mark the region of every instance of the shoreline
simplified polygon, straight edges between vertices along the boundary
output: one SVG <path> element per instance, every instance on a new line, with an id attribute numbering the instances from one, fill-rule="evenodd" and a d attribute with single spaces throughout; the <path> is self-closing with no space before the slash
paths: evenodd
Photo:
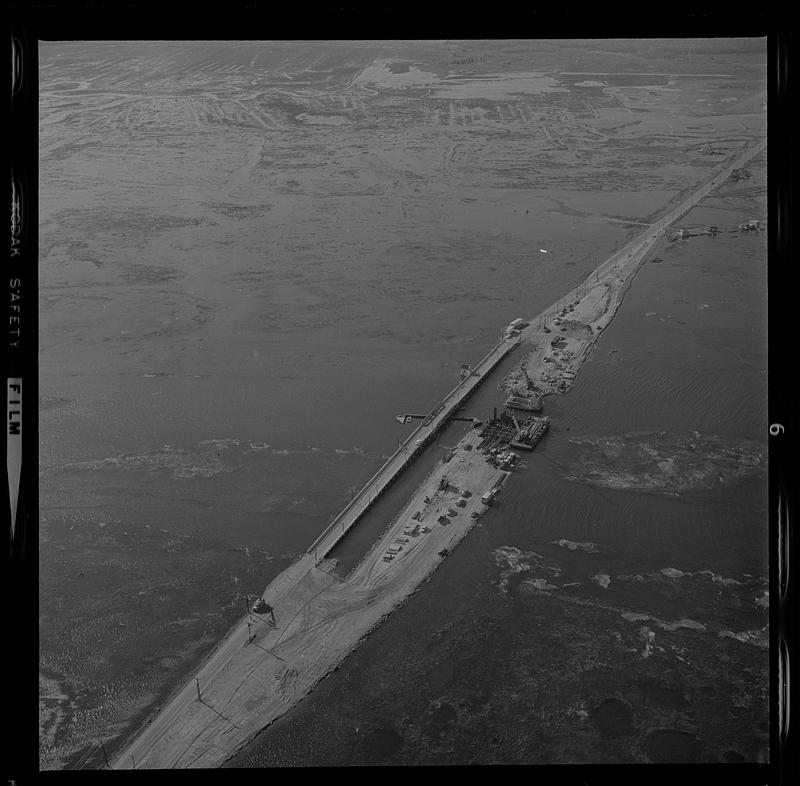
<path id="1" fill-rule="evenodd" d="M 325 569 L 334 561 L 322 560 L 317 567 L 307 554 L 272 582 L 264 596 L 275 609 L 276 627 L 263 620 L 249 626 L 257 630 L 248 644 L 247 620 L 239 624 L 199 671 L 202 705 L 194 698 L 195 683 L 184 688 L 114 763 L 114 768 L 138 767 L 214 767 L 235 755 L 258 732 L 288 711 L 344 660 L 366 636 L 425 583 L 454 547 L 468 534 L 485 508 L 480 495 L 505 479 L 505 473 L 482 460 L 471 461 L 480 438 L 473 429 L 462 440 L 448 464 L 448 484 L 442 488 L 439 475 L 441 462 L 417 489 L 396 519 L 347 579 L 340 579 Z M 428 528 L 414 537 L 401 534 L 411 524 Z M 264 680 L 265 660 L 258 649 L 271 654 L 266 666 L 270 678 Z M 403 548 L 390 561 L 383 560 L 389 549 Z M 231 746 L 226 752 L 214 743 L 222 737 Z M 439 515 L 450 520 L 446 525 L 438 522 Z M 446 514 L 458 509 L 456 517 Z"/>
<path id="2" fill-rule="evenodd" d="M 602 331 L 611 323 L 638 271 L 655 253 L 662 239 L 662 235 L 640 255 L 612 270 L 612 274 L 600 277 L 592 284 L 586 284 L 583 297 L 570 299 L 550 322 L 537 316 L 536 322 L 523 330 L 521 336 L 523 348 L 529 348 L 528 354 L 497 386 L 506 393 L 533 393 L 542 397 L 565 393 L 570 390 L 581 367 L 588 358 Z"/>

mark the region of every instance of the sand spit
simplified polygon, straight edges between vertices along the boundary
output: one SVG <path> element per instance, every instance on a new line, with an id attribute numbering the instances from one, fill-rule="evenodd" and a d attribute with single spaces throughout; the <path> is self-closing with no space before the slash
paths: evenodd
<path id="1" fill-rule="evenodd" d="M 613 318 L 628 288 L 643 262 L 651 258 L 665 237 L 667 227 L 682 216 L 727 179 L 734 168 L 742 165 L 765 149 L 766 143 L 762 141 L 740 153 L 736 159 L 727 163 L 709 180 L 658 221 L 649 226 L 599 267 L 583 282 L 537 317 L 520 334 L 523 346 L 530 345 L 529 355 L 500 383 L 500 389 L 522 393 L 531 392 L 541 396 L 567 392 L 572 386 L 578 370 L 587 357 L 598 336 Z"/>
<path id="2" fill-rule="evenodd" d="M 522 361 L 498 386 L 506 392 L 531 393 L 541 396 L 567 392 L 572 386 L 578 372 L 602 330 L 610 323 L 621 303 L 627 289 L 641 264 L 655 249 L 659 237 L 652 235 L 651 243 L 643 253 L 631 254 L 603 273 L 599 273 L 553 307 L 543 316 L 536 319 L 521 334 L 523 346 L 529 345 L 530 351 Z"/>

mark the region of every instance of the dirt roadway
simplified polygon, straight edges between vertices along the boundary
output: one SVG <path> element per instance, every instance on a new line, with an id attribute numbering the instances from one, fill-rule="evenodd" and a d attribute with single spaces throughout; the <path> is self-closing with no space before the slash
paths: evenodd
<path id="1" fill-rule="evenodd" d="M 217 767 L 257 732 L 296 704 L 357 645 L 358 641 L 414 591 L 444 558 L 440 552 L 451 549 L 467 534 L 477 520 L 471 515 L 484 509 L 480 496 L 502 478 L 504 473 L 490 466 L 474 448 L 480 437 L 472 430 L 460 443 L 452 458 L 443 466 L 441 461 L 369 554 L 345 581 L 325 571 L 331 564 L 325 561 L 315 567 L 313 557 L 307 554 L 276 579 L 263 595 L 275 609 L 276 625 L 254 615 L 249 618 L 254 639 L 248 644 L 247 619 L 235 628 L 198 673 L 202 702 L 198 700 L 195 680 L 188 683 L 115 761 L 115 769 Z M 410 517 L 420 510 L 422 526 L 430 529 L 415 536 L 402 536 L 403 528 L 418 523 Z M 458 512 L 445 526 L 436 520 L 450 509 Z M 384 560 L 388 548 L 402 548 L 391 561 Z M 441 475 L 446 472 L 449 483 L 446 489 L 438 489 Z M 458 500 L 465 500 L 465 507 L 455 507 Z"/>
<path id="2" fill-rule="evenodd" d="M 600 266 L 584 282 L 532 320 L 532 324 L 521 332 L 521 339 L 533 348 L 518 367 L 503 380 L 501 388 L 508 391 L 513 390 L 523 393 L 528 389 L 540 395 L 566 392 L 571 388 L 577 373 L 599 333 L 609 324 L 620 305 L 630 282 L 642 263 L 654 253 L 669 225 L 683 216 L 729 177 L 733 169 L 742 165 L 765 150 L 767 141 L 761 141 L 722 166 L 713 177 L 696 189 L 666 215 L 653 223 Z"/>

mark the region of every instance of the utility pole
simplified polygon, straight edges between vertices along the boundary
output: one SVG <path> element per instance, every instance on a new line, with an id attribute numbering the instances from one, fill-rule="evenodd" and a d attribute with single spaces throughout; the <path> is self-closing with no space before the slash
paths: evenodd
<path id="1" fill-rule="evenodd" d="M 100 743 L 103 753 L 106 765 L 110 770 L 111 768 L 108 760 L 107 753 L 102 740 L 101 739 Z"/>
<path id="2" fill-rule="evenodd" d="M 202 702 L 202 700 L 199 683 L 199 678 L 196 677 L 196 685 L 197 691 L 198 701 Z"/>
<path id="3" fill-rule="evenodd" d="M 248 621 L 247 625 L 248 629 L 248 643 L 252 642 L 251 627 L 251 623 Z"/>
<path id="4" fill-rule="evenodd" d="M 132 753 L 131 756 L 133 766 L 134 771 L 136 768 L 135 759 Z"/>

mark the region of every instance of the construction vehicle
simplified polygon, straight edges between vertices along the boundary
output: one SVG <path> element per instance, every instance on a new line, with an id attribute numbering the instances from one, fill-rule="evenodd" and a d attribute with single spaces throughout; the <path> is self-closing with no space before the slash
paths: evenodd
<path id="1" fill-rule="evenodd" d="M 262 615 L 266 614 L 270 615 L 272 623 L 275 624 L 274 609 L 260 596 L 253 605 L 251 609 L 254 614 Z"/>
<path id="2" fill-rule="evenodd" d="M 549 427 L 549 418 L 545 417 L 539 418 L 532 418 L 527 422 L 530 424 L 523 429 L 518 429 L 517 433 L 509 443 L 511 447 L 531 451 L 545 434 Z"/>

